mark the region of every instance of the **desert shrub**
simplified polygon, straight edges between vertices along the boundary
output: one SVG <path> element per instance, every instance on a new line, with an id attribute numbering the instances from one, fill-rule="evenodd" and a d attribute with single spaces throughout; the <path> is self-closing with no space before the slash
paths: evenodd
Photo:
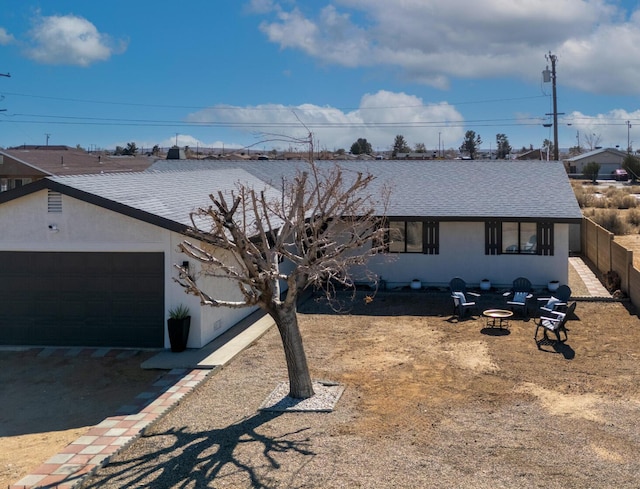
<path id="1" fill-rule="evenodd" d="M 593 195 L 593 199 L 591 205 L 592 207 L 599 208 L 603 209 L 608 207 L 609 203 L 609 201 L 606 197 L 605 195 L 596 193 L 594 194 Z"/>
<path id="2" fill-rule="evenodd" d="M 625 195 L 621 200 L 621 205 L 618 206 L 619 209 L 633 209 L 637 207 L 638 205 L 638 200 L 635 196 L 629 195 Z"/>
<path id="3" fill-rule="evenodd" d="M 608 186 L 604 191 L 604 195 L 608 198 L 614 198 L 620 195 L 624 192 L 614 186 Z"/>
<path id="4" fill-rule="evenodd" d="M 604 275 L 604 284 L 608 291 L 612 293 L 620 289 L 621 284 L 621 280 L 617 272 L 611 270 Z"/>
<path id="5" fill-rule="evenodd" d="M 616 235 L 623 235 L 628 234 L 631 230 L 631 226 L 624 220 L 620 216 L 616 210 L 600 210 L 595 212 L 591 219 L 598 224 L 610 232 Z"/>
<path id="6" fill-rule="evenodd" d="M 617 190 L 619 191 L 609 193 L 607 197 L 607 207 L 611 208 L 624 209 L 635 208 L 637 205 L 637 198 L 621 190 Z"/>
<path id="7" fill-rule="evenodd" d="M 587 189 L 582 186 L 574 186 L 574 192 L 578 203 L 581 208 L 590 207 L 594 206 L 594 201 L 596 198 L 593 191 L 589 189 Z"/>
<path id="8" fill-rule="evenodd" d="M 626 215 L 626 219 L 629 224 L 635 226 L 640 226 L 640 210 L 636 208 L 634 208 L 629 210 L 629 211 Z"/>
<path id="9" fill-rule="evenodd" d="M 601 166 L 595 161 L 587 162 L 583 167 L 583 174 L 585 178 L 590 179 L 592 183 L 596 183 Z"/>

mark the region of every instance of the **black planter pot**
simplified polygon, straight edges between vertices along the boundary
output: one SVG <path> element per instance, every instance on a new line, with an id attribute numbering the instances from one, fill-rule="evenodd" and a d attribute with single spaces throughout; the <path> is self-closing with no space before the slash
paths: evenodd
<path id="1" fill-rule="evenodd" d="M 186 349 L 190 327 L 190 315 L 185 318 L 178 319 L 176 318 L 168 318 L 168 330 L 171 348 L 171 351 L 176 352 L 181 352 Z"/>

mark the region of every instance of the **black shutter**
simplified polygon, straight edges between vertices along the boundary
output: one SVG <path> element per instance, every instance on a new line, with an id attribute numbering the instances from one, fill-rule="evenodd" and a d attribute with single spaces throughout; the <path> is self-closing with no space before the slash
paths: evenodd
<path id="1" fill-rule="evenodd" d="M 501 254 L 501 226 L 499 221 L 486 221 L 485 224 L 485 255 L 496 255 Z"/>
<path id="2" fill-rule="evenodd" d="M 439 254 L 439 221 L 428 221 L 423 223 L 423 254 Z"/>
<path id="3" fill-rule="evenodd" d="M 537 251 L 538 255 L 554 256 L 554 226 L 552 222 L 542 222 L 537 224 L 537 244 L 538 242 Z"/>

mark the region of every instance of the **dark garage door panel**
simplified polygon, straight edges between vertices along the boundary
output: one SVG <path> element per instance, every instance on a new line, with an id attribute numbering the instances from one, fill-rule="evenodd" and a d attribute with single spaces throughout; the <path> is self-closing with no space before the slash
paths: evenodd
<path id="1" fill-rule="evenodd" d="M 0 344 L 19 345 L 92 346 L 145 347 L 164 347 L 164 253 L 68 253 L 46 252 L 0 252 Z"/>

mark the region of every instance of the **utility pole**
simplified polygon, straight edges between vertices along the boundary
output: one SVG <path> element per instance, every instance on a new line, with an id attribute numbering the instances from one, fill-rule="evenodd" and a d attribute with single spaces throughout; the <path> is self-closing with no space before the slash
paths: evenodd
<path id="1" fill-rule="evenodd" d="M 551 62 L 551 71 L 549 71 L 548 66 L 543 72 L 543 81 L 546 82 L 552 81 L 553 112 L 545 115 L 553 115 L 554 139 L 554 158 L 557 162 L 559 159 L 558 134 L 558 124 L 557 115 L 558 117 L 557 104 L 556 79 L 556 66 L 557 56 L 553 54 L 549 50 L 549 54 L 544 57 Z"/>
<path id="2" fill-rule="evenodd" d="M 10 73 L 0 73 L 0 76 L 5 77 L 11 77 Z M 2 112 L 6 111 L 6 109 L 0 109 L 0 112 Z M 2 98 L 4 98 L 3 96 Z"/>
<path id="3" fill-rule="evenodd" d="M 628 131 L 627 144 L 627 153 L 630 154 L 631 152 L 630 133 L 630 129 L 632 126 L 629 120 L 627 120 L 626 123 Z"/>

